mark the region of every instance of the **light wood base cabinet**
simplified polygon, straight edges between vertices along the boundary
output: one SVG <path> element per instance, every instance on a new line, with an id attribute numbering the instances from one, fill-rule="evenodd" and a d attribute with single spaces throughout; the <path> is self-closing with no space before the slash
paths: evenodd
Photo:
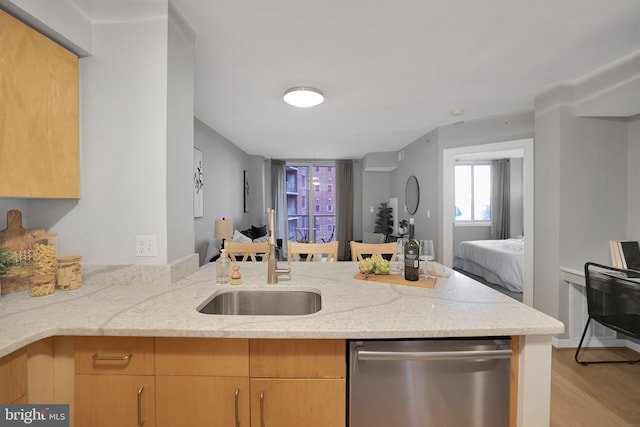
<path id="1" fill-rule="evenodd" d="M 77 337 L 75 341 L 75 427 L 212 427 L 283 427 L 294 426 L 317 427 L 340 427 L 346 424 L 346 342 L 341 340 L 283 339 L 253 339 L 93 337 Z"/>
<path id="2" fill-rule="evenodd" d="M 0 404 L 27 403 L 27 352 L 26 348 L 22 348 L 0 359 Z"/>
<path id="3" fill-rule="evenodd" d="M 121 375 L 76 375 L 75 384 L 76 390 L 75 407 L 75 425 L 79 427 L 143 427 L 154 427 L 156 415 L 155 408 L 155 377 L 151 376 Z"/>
<path id="4" fill-rule="evenodd" d="M 346 379 L 255 379 L 251 378 L 251 427 L 276 426 L 335 427 L 345 425 L 346 411 Z"/>
<path id="5" fill-rule="evenodd" d="M 157 376 L 156 402 L 157 408 L 157 427 L 175 427 L 179 426 L 204 427 L 249 426 L 249 379 L 245 377 L 172 376 Z"/>

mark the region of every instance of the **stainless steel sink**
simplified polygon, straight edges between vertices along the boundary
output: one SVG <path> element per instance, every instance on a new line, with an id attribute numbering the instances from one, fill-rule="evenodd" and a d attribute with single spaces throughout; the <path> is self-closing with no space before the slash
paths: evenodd
<path id="1" fill-rule="evenodd" d="M 231 290 L 215 294 L 200 305 L 197 310 L 204 314 L 227 315 L 285 315 L 292 316 L 306 315 L 318 312 L 321 308 L 321 295 L 317 292 L 302 290 Z"/>

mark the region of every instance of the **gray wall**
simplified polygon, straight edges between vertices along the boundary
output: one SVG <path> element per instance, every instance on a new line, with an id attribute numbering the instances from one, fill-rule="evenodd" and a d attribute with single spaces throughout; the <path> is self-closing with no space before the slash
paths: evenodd
<path id="1" fill-rule="evenodd" d="M 392 197 L 398 197 L 401 214 L 401 219 L 409 216 L 403 209 L 405 202 L 404 190 L 408 177 L 415 174 L 420 186 L 420 200 L 418 209 L 415 215 L 417 239 L 433 239 L 438 260 L 442 258 L 441 245 L 443 234 L 441 225 L 443 197 L 442 190 L 443 165 L 442 164 L 443 150 L 453 148 L 478 145 L 533 137 L 534 129 L 534 116 L 532 112 L 524 112 L 442 126 L 433 130 L 404 148 L 404 160 L 398 162 L 398 169 L 392 172 Z"/>
<path id="2" fill-rule="evenodd" d="M 197 119 L 195 119 L 195 147 L 203 151 L 203 158 L 205 174 L 204 179 L 204 216 L 200 218 L 195 218 L 195 251 L 199 253 L 201 265 L 204 261 L 204 256 L 207 250 L 207 246 L 214 235 L 214 228 L 215 220 L 224 218 L 233 220 L 234 229 L 242 230 L 251 226 L 249 213 L 243 213 L 243 171 L 249 168 L 249 155 L 212 129 Z M 215 241 L 216 247 L 220 246 L 220 241 Z"/>
<path id="3" fill-rule="evenodd" d="M 610 103 L 610 92 L 616 92 L 621 83 L 638 77 L 637 67 L 628 67 L 629 63 L 620 63 L 605 71 L 595 74 L 576 85 L 560 85 L 538 96 L 535 101 L 536 119 L 535 159 L 536 165 L 535 224 L 535 273 L 534 306 L 562 321 L 567 321 L 569 316 L 568 289 L 559 282 L 558 271 L 561 266 L 581 268 L 587 260 L 611 264 L 608 241 L 612 239 L 640 239 L 638 220 L 640 197 L 638 190 L 640 151 L 639 147 L 638 116 L 627 118 L 609 117 L 579 117 L 576 112 L 585 113 L 585 105 L 605 116 L 609 108 L 615 109 L 626 102 L 620 97 L 618 103 Z M 638 93 L 628 92 L 627 96 L 637 99 Z"/>
<path id="4" fill-rule="evenodd" d="M 362 210 L 361 214 L 362 222 L 362 232 L 374 232 L 376 216 L 380 203 L 388 203 L 391 196 L 391 177 L 389 172 L 362 172 Z M 397 215 L 394 211 L 393 216 Z"/>

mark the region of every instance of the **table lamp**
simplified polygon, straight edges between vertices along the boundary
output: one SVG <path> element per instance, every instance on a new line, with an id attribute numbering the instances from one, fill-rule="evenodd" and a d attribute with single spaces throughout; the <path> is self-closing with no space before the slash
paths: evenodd
<path id="1" fill-rule="evenodd" d="M 224 240 L 233 236 L 233 228 L 232 221 L 228 220 L 223 217 L 223 219 L 215 221 L 214 234 L 214 238 L 222 240 L 221 245 L 221 251 L 224 247 Z"/>

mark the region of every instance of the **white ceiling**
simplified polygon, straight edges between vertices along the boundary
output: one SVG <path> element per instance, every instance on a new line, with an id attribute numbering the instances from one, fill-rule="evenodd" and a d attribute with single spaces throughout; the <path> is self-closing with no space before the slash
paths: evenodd
<path id="1" fill-rule="evenodd" d="M 196 116 L 248 153 L 277 158 L 360 158 L 368 152 L 394 151 L 402 148 L 436 127 L 458 121 L 533 110 L 533 97 L 557 83 L 576 80 L 612 62 L 640 50 L 640 1 L 636 0 L 332 0 L 313 1 L 305 0 L 171 0 L 196 33 Z M 304 84 L 323 90 L 327 100 L 317 107 L 301 110 L 283 103 L 282 95 L 287 88 Z M 463 108 L 464 114 L 454 117 L 450 111 Z"/>

